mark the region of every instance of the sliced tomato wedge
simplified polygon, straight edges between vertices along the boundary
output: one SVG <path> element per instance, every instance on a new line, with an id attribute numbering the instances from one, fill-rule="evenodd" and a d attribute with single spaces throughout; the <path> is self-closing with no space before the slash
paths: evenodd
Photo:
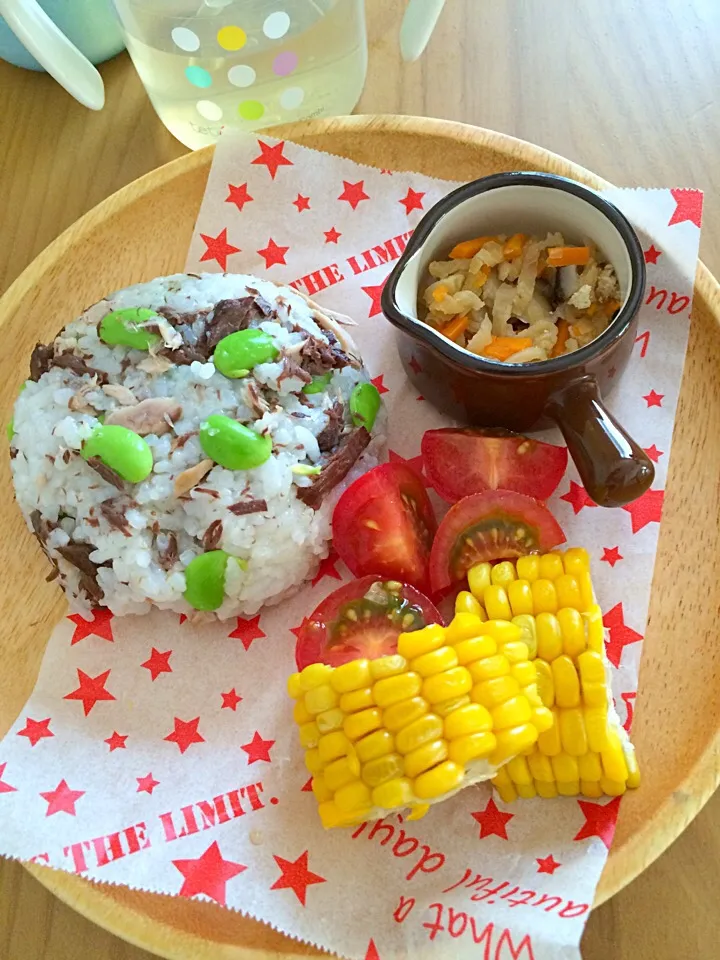
<path id="1" fill-rule="evenodd" d="M 335 508 L 332 524 L 335 550 L 357 578 L 372 574 L 379 578 L 397 580 L 427 592 L 430 550 L 437 525 L 433 509 L 421 477 L 405 463 L 389 463 L 378 466 L 361 477 L 344 492 Z"/>
<path id="2" fill-rule="evenodd" d="M 397 640 L 400 633 L 420 629 L 430 623 L 443 623 L 440 614 L 428 598 L 411 586 L 394 581 L 384 582 L 373 575 L 349 582 L 328 596 L 303 623 L 299 630 L 296 648 L 296 660 L 298 671 L 312 663 L 320 662 L 335 666 L 360 658 L 374 659 L 397 652 Z"/>
<path id="3" fill-rule="evenodd" d="M 443 499 L 453 503 L 467 496 L 489 489 L 511 490 L 545 501 L 557 487 L 565 472 L 568 460 L 568 449 L 526 437 L 501 428 L 445 428 L 427 431 L 423 437 L 421 450 L 426 473 L 434 488 Z"/>
<path id="4" fill-rule="evenodd" d="M 476 563 L 517 557 L 531 553 L 545 552 L 566 540 L 564 533 L 548 508 L 536 499 L 510 491 L 487 491 L 464 498 L 451 507 L 440 525 L 432 547 L 430 573 L 433 592 L 443 590 L 464 577 L 468 569 Z"/>

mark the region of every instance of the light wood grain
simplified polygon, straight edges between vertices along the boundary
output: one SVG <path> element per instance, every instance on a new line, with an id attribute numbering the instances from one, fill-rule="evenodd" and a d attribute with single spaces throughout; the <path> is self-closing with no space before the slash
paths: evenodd
<path id="1" fill-rule="evenodd" d="M 553 4 L 535 2 L 450 2 L 423 62 L 401 67 L 394 45 L 400 2 L 369 2 L 371 18 L 371 68 L 361 108 L 442 116 L 493 126 L 538 142 L 587 165 L 614 182 L 698 185 L 708 191 L 703 250 L 711 268 L 719 269 L 720 236 L 714 230 L 720 147 L 719 110 L 713 91 L 713 37 L 718 35 L 720 12 L 713 2 L 652 4 L 652 23 L 646 23 L 648 5 L 632 2 Z M 49 80 L 0 65 L 0 199 L 4 240 L 0 257 L 0 287 L 5 286 L 44 245 L 85 210 L 133 177 L 185 151 L 158 123 L 124 57 L 103 68 L 108 85 L 108 111 L 94 116 L 73 105 Z M 585 941 L 586 960 L 605 957 L 669 960 L 714 957 L 720 929 L 713 905 L 720 848 L 715 800 L 715 827 L 707 810 L 667 855 L 624 892 L 592 915 Z M 78 942 L 87 956 L 114 956 L 136 960 L 143 954 L 119 943 L 62 907 L 14 864 L 0 872 L 3 888 L 13 886 L 13 896 L 2 897 L 0 956 L 15 960 L 78 956 Z M 692 548 L 716 549 L 717 490 L 708 486 L 717 477 L 717 411 L 713 397 L 706 433 L 691 440 L 707 456 L 699 491 L 712 529 L 693 539 Z M 684 542 L 682 523 L 693 526 L 693 484 L 676 483 L 678 504 L 662 533 L 668 565 Z M 652 637 L 668 627 L 654 612 L 643 670 L 643 692 L 672 686 L 662 659 L 652 659 Z M 714 648 L 708 588 L 702 583 L 691 588 L 681 612 L 708 611 L 698 645 L 710 653 Z M 88 293 L 93 281 L 60 269 L 52 282 Z M 164 237 L 172 259 L 186 239 L 174 234 Z M 713 339 L 714 327 L 695 323 L 694 351 L 701 335 Z M 684 759 L 688 769 L 708 739 L 700 737 Z M 442 164 L 443 142 L 433 143 L 427 161 Z M 37 628 L 47 634 L 54 615 L 49 606 Z M 713 383 L 709 364 L 717 362 L 716 348 L 699 373 Z M 168 956 L 177 943 L 171 936 L 157 947 Z M 32 554 L 27 545 L 19 569 L 31 570 Z M 461 163 L 446 175 L 473 176 Z M 8 374 L 14 388 L 23 375 L 19 368 Z M 683 630 L 675 643 L 681 658 L 686 637 Z M 17 522 L 6 535 L 14 541 L 22 530 Z M 80 153 L 90 174 L 78 176 Z M 706 664 L 696 656 L 696 673 L 705 674 Z M 646 675 L 654 662 L 660 673 L 652 680 Z M 696 721 L 703 704 L 689 705 Z M 117 922 L 117 912 L 109 911 L 107 923 Z M 60 313 L 68 306 L 61 297 L 57 307 Z M 456 53 L 462 36 L 465 53 Z M 682 808 L 675 815 L 683 824 Z"/>

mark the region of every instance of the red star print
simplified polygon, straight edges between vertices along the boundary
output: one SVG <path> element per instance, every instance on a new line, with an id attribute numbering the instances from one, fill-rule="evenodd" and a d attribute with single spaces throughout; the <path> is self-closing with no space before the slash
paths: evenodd
<path id="1" fill-rule="evenodd" d="M 658 407 L 662 407 L 662 402 L 664 395 L 659 394 L 652 390 L 648 394 L 643 396 L 646 401 L 648 408 L 657 406 Z"/>
<path id="2" fill-rule="evenodd" d="M 382 374 L 377 377 L 372 379 L 371 382 L 376 388 L 381 396 L 382 395 L 389 392 L 389 388 L 384 385 L 384 375 Z"/>
<path id="3" fill-rule="evenodd" d="M 159 785 L 160 782 L 154 779 L 150 772 L 147 776 L 136 778 L 138 785 L 136 792 L 146 792 L 151 795 L 155 787 Z"/>
<path id="4" fill-rule="evenodd" d="M 187 615 L 183 614 L 179 614 L 179 625 L 181 625 L 188 620 Z"/>
<path id="5" fill-rule="evenodd" d="M 573 508 L 575 516 L 585 507 L 596 507 L 597 505 L 589 496 L 586 490 L 580 485 L 571 480 L 569 492 L 559 498 L 570 504 Z"/>
<path id="6" fill-rule="evenodd" d="M 169 659 L 172 654 L 172 650 L 161 652 L 152 646 L 150 656 L 141 666 L 149 671 L 151 675 L 151 680 L 155 681 L 160 674 L 173 672 L 172 668 L 169 664 Z"/>
<path id="7" fill-rule="evenodd" d="M 226 203 L 233 203 L 241 213 L 245 204 L 253 201 L 255 199 L 248 193 L 247 183 L 245 183 L 237 186 L 228 183 L 228 188 L 229 192 L 228 196 L 225 200 Z"/>
<path id="8" fill-rule="evenodd" d="M 423 210 L 423 204 L 422 200 L 426 193 L 412 190 L 412 188 L 409 188 L 406 196 L 398 201 L 401 204 L 405 206 L 406 214 L 409 215 L 414 210 Z"/>
<path id="9" fill-rule="evenodd" d="M 114 642 L 111 623 L 113 615 L 108 608 L 97 608 L 91 613 L 92 619 L 88 620 L 78 614 L 73 614 L 68 617 L 76 626 L 71 641 L 71 645 L 75 644 L 89 636 L 93 635 L 110 642 Z"/>
<path id="10" fill-rule="evenodd" d="M 292 202 L 297 208 L 298 212 L 310 209 L 309 197 L 306 197 L 298 193 L 297 198 Z"/>
<path id="11" fill-rule="evenodd" d="M 187 898 L 202 894 L 222 905 L 226 906 L 226 883 L 248 868 L 243 864 L 223 859 L 218 843 L 214 841 L 198 859 L 180 859 L 171 861 L 184 877 L 179 895 Z"/>
<path id="12" fill-rule="evenodd" d="M 302 622 L 298 627 L 290 628 L 290 633 L 291 631 L 298 641 L 305 630 L 309 622 L 309 618 L 305 617 Z"/>
<path id="13" fill-rule="evenodd" d="M 326 576 L 340 581 L 341 576 L 336 569 L 336 564 L 340 559 L 334 551 L 321 561 L 316 577 L 312 581 L 312 586 L 314 586 Z"/>
<path id="14" fill-rule="evenodd" d="M 324 232 L 325 239 L 325 243 L 337 243 L 342 234 L 337 231 L 335 227 L 333 227 L 329 230 Z"/>
<path id="15" fill-rule="evenodd" d="M 515 815 L 501 812 L 491 797 L 486 807 L 483 811 L 478 811 L 471 814 L 473 818 L 480 824 L 480 829 L 479 838 L 483 839 L 490 836 L 497 836 L 502 839 L 508 840 L 506 825 Z"/>
<path id="16" fill-rule="evenodd" d="M 422 368 L 417 360 L 413 354 L 408 364 L 415 374 L 418 375 L 423 372 Z"/>
<path id="17" fill-rule="evenodd" d="M 17 735 L 27 737 L 33 748 L 41 739 L 55 736 L 48 728 L 52 718 L 47 718 L 41 721 L 34 720 L 28 717 L 24 728 L 18 731 Z"/>
<path id="18" fill-rule="evenodd" d="M 199 716 L 190 721 L 184 721 L 174 716 L 174 728 L 173 732 L 165 737 L 164 740 L 176 743 L 180 749 L 181 755 L 185 753 L 189 746 L 195 743 L 206 742 L 203 736 L 198 733 Z"/>
<path id="19" fill-rule="evenodd" d="M 536 858 L 536 862 L 538 863 L 538 867 L 537 872 L 540 873 L 553 874 L 562 864 L 554 860 L 552 854 L 551 854 L 544 858 Z"/>
<path id="20" fill-rule="evenodd" d="M 241 252 L 240 248 L 238 248 L 228 243 L 227 232 L 227 228 L 224 228 L 216 237 L 200 234 L 201 238 L 205 243 L 207 248 L 200 258 L 200 262 L 215 260 L 224 272 L 227 270 L 227 257 L 232 254 Z"/>
<path id="21" fill-rule="evenodd" d="M 392 463 L 402 463 L 407 465 L 417 473 L 422 479 L 426 487 L 432 489 L 430 482 L 425 475 L 423 471 L 423 459 L 421 454 L 413 458 L 404 458 L 392 450 L 389 450 L 389 461 Z"/>
<path id="22" fill-rule="evenodd" d="M 240 639 L 245 650 L 247 651 L 254 640 L 266 637 L 266 634 L 259 628 L 260 614 L 251 619 L 237 617 L 237 628 L 227 636 L 232 639 Z"/>
<path id="23" fill-rule="evenodd" d="M 676 203 L 676 208 L 668 222 L 668 226 L 686 221 L 692 222 L 699 228 L 701 227 L 703 200 L 703 195 L 702 191 L 693 189 L 671 189 L 671 194 Z"/>
<path id="24" fill-rule="evenodd" d="M 40 792 L 40 796 L 48 803 L 48 807 L 45 816 L 48 817 L 60 812 L 65 812 L 73 816 L 76 816 L 75 806 L 76 802 L 85 794 L 85 791 L 72 790 L 63 778 L 54 790 L 46 792 Z"/>
<path id="25" fill-rule="evenodd" d="M 301 789 L 301 792 L 312 792 L 313 777 L 311 776 L 306 782 Z"/>
<path id="26" fill-rule="evenodd" d="M 633 535 L 643 528 L 648 524 L 652 522 L 660 523 L 665 491 L 659 490 L 649 490 L 638 499 L 622 507 L 623 510 L 630 514 Z"/>
<path id="27" fill-rule="evenodd" d="M 98 701 L 111 701 L 117 698 L 104 688 L 111 670 L 106 671 L 93 678 L 81 670 L 77 669 L 79 685 L 77 689 L 64 696 L 66 700 L 82 700 L 85 717 L 87 716 Z"/>
<path id="28" fill-rule="evenodd" d="M 361 287 L 362 291 L 368 295 L 372 301 L 368 314 L 368 318 L 378 315 L 382 312 L 381 305 L 381 295 L 387 279 L 387 278 L 377 285 Z"/>
<path id="29" fill-rule="evenodd" d="M 634 702 L 637 695 L 637 691 L 621 693 L 621 697 L 626 706 L 626 718 L 623 727 L 627 733 L 630 733 L 634 715 Z"/>
<path id="30" fill-rule="evenodd" d="M 110 753 L 117 749 L 126 749 L 126 741 L 129 735 L 121 735 L 115 731 L 114 731 L 112 735 L 104 740 L 104 742 L 109 745 Z"/>
<path id="31" fill-rule="evenodd" d="M 280 166 L 290 165 L 294 165 L 292 161 L 283 155 L 284 140 L 272 146 L 262 141 L 258 140 L 258 145 L 261 152 L 251 163 L 255 165 L 265 165 L 270 173 L 271 179 L 275 179 L 277 171 Z"/>
<path id="32" fill-rule="evenodd" d="M 280 869 L 282 875 L 271 885 L 270 890 L 285 889 L 292 889 L 301 905 L 306 906 L 307 887 L 311 885 L 326 882 L 324 878 L 308 870 L 308 852 L 307 850 L 294 861 L 290 861 L 278 856 L 273 855 L 277 865 Z"/>
<path id="33" fill-rule="evenodd" d="M 393 171 L 387 168 L 382 168 L 380 171 L 381 174 L 386 175 L 393 175 Z"/>
<path id="34" fill-rule="evenodd" d="M 373 939 L 370 939 L 366 954 L 364 960 L 381 960 L 380 956 L 378 952 Z"/>
<path id="35" fill-rule="evenodd" d="M 364 179 L 358 182 L 353 184 L 343 180 L 344 190 L 337 199 L 348 202 L 354 211 L 360 203 L 371 198 L 364 192 Z"/>
<path id="36" fill-rule="evenodd" d="M 658 260 L 662 253 L 663 252 L 656 248 L 651 244 L 650 248 L 644 251 L 644 257 L 646 264 L 657 264 Z"/>
<path id="37" fill-rule="evenodd" d="M 618 603 L 603 616 L 603 624 L 609 630 L 610 638 L 606 645 L 606 652 L 609 660 L 615 667 L 619 667 L 624 647 L 628 645 L 642 640 L 644 636 L 625 624 L 624 620 L 623 603 Z"/>
<path id="38" fill-rule="evenodd" d="M 654 444 L 647 448 L 643 448 L 646 454 L 653 462 L 657 463 L 659 459 L 665 452 L 658 450 L 655 444 Z"/>
<path id="39" fill-rule="evenodd" d="M 286 265 L 285 255 L 289 249 L 288 245 L 284 247 L 276 244 L 274 240 L 270 238 L 266 247 L 256 251 L 259 255 L 263 257 L 265 261 L 265 268 L 268 269 L 274 265 Z"/>
<path id="40" fill-rule="evenodd" d="M 235 712 L 239 703 L 242 702 L 243 698 L 237 694 L 234 686 L 228 693 L 221 693 L 222 699 L 222 704 L 221 709 L 229 708 Z"/>
<path id="41" fill-rule="evenodd" d="M 599 559 L 608 563 L 612 568 L 619 561 L 623 559 L 623 556 L 619 553 L 619 548 L 616 546 L 609 548 L 604 548 L 603 556 Z"/>
<path id="42" fill-rule="evenodd" d="M 616 797 L 608 803 L 602 804 L 581 800 L 577 801 L 586 819 L 585 823 L 573 839 L 577 841 L 596 836 L 600 838 L 609 851 L 612 841 L 618 816 L 621 797 Z"/>
<path id="43" fill-rule="evenodd" d="M 275 740 L 264 740 L 256 730 L 251 741 L 241 746 L 241 748 L 247 755 L 248 759 L 247 763 L 249 765 L 261 760 L 267 762 L 271 762 L 270 751 L 275 743 Z"/>
<path id="44" fill-rule="evenodd" d="M 6 763 L 0 763 L 0 794 L 11 792 L 16 792 L 18 789 L 3 780 L 3 778 L 5 769 L 7 765 Z"/>

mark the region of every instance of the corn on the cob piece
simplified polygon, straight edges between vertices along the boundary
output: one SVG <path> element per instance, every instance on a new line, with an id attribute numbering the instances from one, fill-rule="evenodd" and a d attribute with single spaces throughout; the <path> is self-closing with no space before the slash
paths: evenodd
<path id="1" fill-rule="evenodd" d="M 639 785 L 640 778 L 634 749 L 619 721 L 612 702 L 601 612 L 594 599 L 587 551 L 577 547 L 565 551 L 517 558 L 516 563 L 478 564 L 467 573 L 470 592 L 486 616 L 504 616 L 520 629 L 536 673 L 536 690 L 544 707 L 552 712 L 553 725 L 540 733 L 537 743 L 500 769 L 492 782 L 506 803 L 520 796 L 617 796 Z M 455 609 L 465 611 L 471 602 L 460 594 Z M 508 648 L 499 643 L 499 652 Z"/>
<path id="2" fill-rule="evenodd" d="M 422 815 L 429 804 L 442 800 L 464 786 L 491 778 L 501 765 L 533 747 L 541 733 L 551 728 L 552 715 L 539 698 L 535 671 L 518 627 L 507 621 L 483 620 L 467 597 L 448 628 L 436 624 L 399 636 L 398 654 L 373 660 L 359 659 L 334 668 L 316 663 L 289 677 L 288 691 L 295 701 L 294 714 L 323 825 L 327 827 L 350 825 L 410 806 L 415 817 Z"/>

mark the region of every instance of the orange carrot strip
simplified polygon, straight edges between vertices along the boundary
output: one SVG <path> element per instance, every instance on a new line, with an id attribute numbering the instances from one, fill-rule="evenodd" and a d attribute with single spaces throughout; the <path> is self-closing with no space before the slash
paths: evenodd
<path id="1" fill-rule="evenodd" d="M 547 251 L 547 260 L 548 266 L 558 267 L 571 265 L 584 266 L 589 262 L 590 256 L 590 249 L 586 246 L 568 246 L 564 247 L 550 247 Z"/>
<path id="2" fill-rule="evenodd" d="M 432 294 L 433 300 L 436 302 L 440 302 L 448 295 L 448 290 L 446 286 L 441 285 L 433 289 Z"/>
<path id="3" fill-rule="evenodd" d="M 621 306 L 621 302 L 616 300 L 607 301 L 607 302 L 604 306 L 604 311 L 607 317 L 611 317 Z"/>
<path id="4" fill-rule="evenodd" d="M 491 269 L 488 265 L 484 265 L 478 272 L 473 283 L 474 289 L 481 289 L 484 285 L 490 275 Z"/>
<path id="5" fill-rule="evenodd" d="M 504 361 L 508 359 L 516 353 L 533 345 L 532 337 L 499 337 L 493 336 L 491 342 L 480 352 L 482 356 L 498 360 Z"/>
<path id="6" fill-rule="evenodd" d="M 465 332 L 469 323 L 469 315 L 461 315 L 450 321 L 441 328 L 440 332 L 450 340 L 455 341 L 459 336 Z"/>
<path id="7" fill-rule="evenodd" d="M 557 323 L 558 331 L 558 336 L 555 344 L 550 354 L 550 358 L 560 356 L 564 351 L 565 345 L 569 337 L 570 328 L 567 320 L 562 319 Z"/>
<path id="8" fill-rule="evenodd" d="M 450 259 L 469 259 L 476 255 L 483 246 L 489 241 L 496 238 L 489 236 L 482 236 L 476 238 L 461 242 L 454 246 L 449 255 Z"/>
<path id="9" fill-rule="evenodd" d="M 526 238 L 525 235 L 518 233 L 509 238 L 504 245 L 503 250 L 503 255 L 506 260 L 510 260 L 519 257 L 522 253 Z"/>

